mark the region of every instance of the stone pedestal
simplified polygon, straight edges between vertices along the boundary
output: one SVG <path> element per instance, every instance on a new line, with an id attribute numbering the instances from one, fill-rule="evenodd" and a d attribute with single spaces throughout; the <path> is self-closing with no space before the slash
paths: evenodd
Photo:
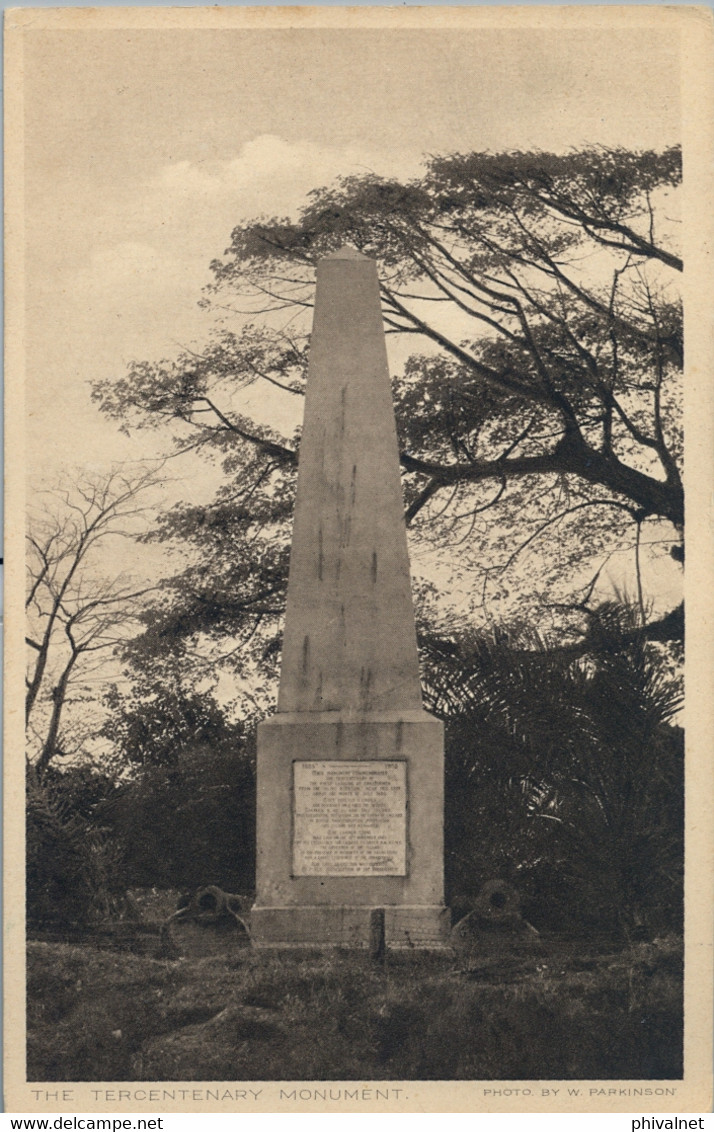
<path id="1" fill-rule="evenodd" d="M 438 947 L 448 937 L 449 925 L 443 905 L 443 741 L 442 724 L 426 713 L 415 711 L 398 713 L 325 713 L 311 721 L 302 713 L 280 713 L 259 726 L 259 768 L 257 888 L 259 899 L 251 914 L 251 932 L 257 945 L 328 944 L 367 947 L 370 911 L 377 906 L 385 908 L 385 933 L 388 946 Z M 324 762 L 326 786 L 315 786 L 310 773 L 314 762 Z M 342 818 L 346 805 L 335 800 L 341 796 L 360 805 L 352 820 Z M 310 805 L 317 817 L 321 808 L 326 812 L 321 833 L 310 821 Z M 343 787 L 334 764 L 344 767 L 348 776 Z M 375 803 L 373 782 L 385 782 Z M 320 871 L 335 868 L 354 875 L 333 875 Z M 400 871 L 382 874 L 380 869 Z"/>
<path id="2" fill-rule="evenodd" d="M 277 714 L 258 727 L 257 900 L 251 914 L 251 933 L 255 946 L 335 945 L 367 947 L 371 910 L 384 908 L 386 942 L 393 947 L 433 947 L 446 942 L 449 926 L 443 903 L 443 725 L 423 712 L 396 433 L 375 262 L 348 248 L 319 263 L 298 483 Z"/>

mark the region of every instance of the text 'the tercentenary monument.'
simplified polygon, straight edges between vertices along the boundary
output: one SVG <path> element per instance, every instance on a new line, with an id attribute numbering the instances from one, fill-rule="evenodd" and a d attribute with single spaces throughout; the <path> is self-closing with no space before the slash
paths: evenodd
<path id="1" fill-rule="evenodd" d="M 423 711 L 395 423 L 375 262 L 347 247 L 319 262 L 292 545 L 278 709 L 258 730 L 257 895 L 251 918 L 252 939 L 257 946 L 324 945 L 367 946 L 371 911 L 384 908 L 386 944 L 399 947 L 437 947 L 448 933 L 448 916 L 443 904 L 443 735 L 441 723 Z"/>

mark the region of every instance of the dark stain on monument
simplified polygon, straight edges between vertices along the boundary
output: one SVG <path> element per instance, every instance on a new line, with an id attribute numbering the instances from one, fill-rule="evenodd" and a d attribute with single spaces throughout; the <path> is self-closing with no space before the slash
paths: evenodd
<path id="1" fill-rule="evenodd" d="M 340 412 L 339 431 L 341 436 L 344 435 L 345 427 L 346 396 L 347 392 L 346 387 L 341 388 L 340 405 Z"/>
<path id="2" fill-rule="evenodd" d="M 366 706 L 369 702 L 372 680 L 372 671 L 370 667 L 362 667 L 360 671 L 360 698 Z"/>

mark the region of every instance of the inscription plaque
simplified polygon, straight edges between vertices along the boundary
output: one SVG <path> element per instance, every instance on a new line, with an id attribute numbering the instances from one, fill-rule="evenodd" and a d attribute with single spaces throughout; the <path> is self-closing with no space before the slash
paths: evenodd
<path id="1" fill-rule="evenodd" d="M 294 761 L 294 785 L 293 874 L 297 876 L 406 876 L 406 763 L 402 761 Z"/>

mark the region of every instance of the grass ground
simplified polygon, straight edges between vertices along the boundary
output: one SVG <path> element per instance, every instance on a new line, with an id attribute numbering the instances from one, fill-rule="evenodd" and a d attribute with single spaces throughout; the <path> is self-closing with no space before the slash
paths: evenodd
<path id="1" fill-rule="evenodd" d="M 448 1079 L 676 1079 L 682 1076 L 682 981 L 680 940 L 669 938 L 615 952 L 595 946 L 548 943 L 537 953 L 464 960 L 449 953 L 390 953 L 382 965 L 359 953 L 234 951 L 230 956 L 169 960 L 81 945 L 31 941 L 28 960 L 28 1081 L 206 1080 L 210 1081 Z"/>

